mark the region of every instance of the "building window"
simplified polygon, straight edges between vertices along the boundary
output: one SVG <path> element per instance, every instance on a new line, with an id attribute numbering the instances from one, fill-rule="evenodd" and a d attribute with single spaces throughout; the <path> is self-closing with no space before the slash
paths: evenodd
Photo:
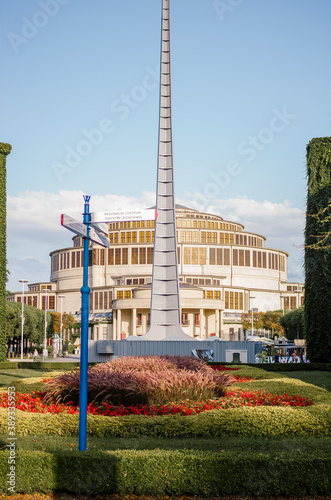
<path id="1" fill-rule="evenodd" d="M 192 249 L 192 265 L 198 265 L 198 248 L 194 247 Z"/>
<path id="2" fill-rule="evenodd" d="M 214 291 L 214 299 L 216 300 L 220 300 L 220 291 Z"/>
<path id="3" fill-rule="evenodd" d="M 125 290 L 124 294 L 124 298 L 126 299 L 130 299 L 131 297 L 131 290 Z"/>
<path id="4" fill-rule="evenodd" d="M 115 251 L 115 265 L 121 265 L 121 248 L 116 248 Z"/>
<path id="5" fill-rule="evenodd" d="M 132 243 L 136 243 L 137 241 L 137 232 L 135 231 L 133 232 L 132 233 Z"/>
<path id="6" fill-rule="evenodd" d="M 213 299 L 213 291 L 209 290 L 207 290 L 206 293 L 206 298 L 209 299 Z"/>
<path id="7" fill-rule="evenodd" d="M 139 313 L 137 315 L 137 326 L 141 326 L 142 324 L 142 315 L 143 314 Z"/>
<path id="8" fill-rule="evenodd" d="M 122 265 L 128 265 L 128 248 L 122 248 Z"/>
<path id="9" fill-rule="evenodd" d="M 187 326 L 189 325 L 188 314 L 186 313 L 182 313 L 182 326 Z"/>
<path id="10" fill-rule="evenodd" d="M 199 264 L 201 265 L 205 265 L 206 263 L 206 248 L 200 248 L 199 253 Z"/>
<path id="11" fill-rule="evenodd" d="M 237 249 L 233 249 L 233 264 L 234 266 L 238 266 L 238 251 Z"/>
<path id="12" fill-rule="evenodd" d="M 131 264 L 133 265 L 137 265 L 138 263 L 138 248 L 132 248 L 131 251 Z"/>
<path id="13" fill-rule="evenodd" d="M 139 264 L 142 265 L 146 264 L 146 248 L 144 247 L 140 247 L 139 250 Z"/>
<path id="14" fill-rule="evenodd" d="M 117 299 L 123 299 L 123 291 L 117 291 Z"/>
<path id="15" fill-rule="evenodd" d="M 195 313 L 195 326 L 200 326 L 200 315 L 199 313 Z"/>
<path id="16" fill-rule="evenodd" d="M 184 265 L 190 265 L 191 261 L 190 263 L 191 253 L 191 249 L 188 247 L 184 247 Z"/>
<path id="17" fill-rule="evenodd" d="M 108 251 L 108 265 L 114 265 L 114 248 L 109 248 Z"/>
<path id="18" fill-rule="evenodd" d="M 147 250 L 147 264 L 153 264 L 153 247 L 148 247 Z"/>

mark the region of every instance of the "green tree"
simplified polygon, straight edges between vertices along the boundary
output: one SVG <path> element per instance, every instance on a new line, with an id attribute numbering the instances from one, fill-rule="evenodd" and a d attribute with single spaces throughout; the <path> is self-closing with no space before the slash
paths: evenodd
<path id="1" fill-rule="evenodd" d="M 285 315 L 280 318 L 280 324 L 283 326 L 286 338 L 289 340 L 293 340 L 297 338 L 305 338 L 305 324 L 304 305 L 299 308 L 285 313 Z"/>
<path id="2" fill-rule="evenodd" d="M 63 330 L 67 329 L 72 328 L 74 327 L 75 321 L 74 317 L 70 314 L 64 313 L 62 316 L 62 328 Z M 53 312 L 51 313 L 54 318 L 54 331 L 56 334 L 60 334 L 60 330 L 61 314 L 57 312 Z"/>
<path id="3" fill-rule="evenodd" d="M 252 314 L 250 313 L 243 313 L 241 314 L 241 318 L 242 326 L 244 331 L 251 330 L 252 328 Z M 253 326 L 254 330 L 256 330 L 262 328 L 261 313 L 257 312 L 253 312 Z"/>
<path id="4" fill-rule="evenodd" d="M 311 139 L 307 147 L 307 200 L 305 236 L 305 306 L 304 310 L 307 348 L 307 355 L 311 362 L 329 362 L 331 358 L 331 334 L 330 330 L 331 314 L 331 229 L 331 137 Z"/>
<path id="5" fill-rule="evenodd" d="M 34 343 L 41 344 L 44 342 L 45 326 L 45 312 L 35 307 L 25 304 L 24 305 L 24 338 Z M 21 337 L 21 322 L 22 304 L 18 302 L 7 302 L 6 307 L 6 340 L 13 339 L 19 340 Z M 51 338 L 54 333 L 54 325 L 51 312 L 47 312 L 47 325 L 46 334 L 47 338 Z"/>
<path id="6" fill-rule="evenodd" d="M 276 332 L 278 334 L 282 334 L 283 332 L 283 328 L 280 322 L 281 316 L 282 318 L 282 313 L 279 311 L 268 311 L 261 314 L 262 329 L 263 328 L 270 331 L 272 331 L 271 332 L 273 336 Z"/>
<path id="7" fill-rule="evenodd" d="M 7 269 L 6 264 L 6 156 L 11 153 L 12 145 L 5 143 L 0 143 L 0 361 L 5 361 L 6 357 L 6 294 Z"/>

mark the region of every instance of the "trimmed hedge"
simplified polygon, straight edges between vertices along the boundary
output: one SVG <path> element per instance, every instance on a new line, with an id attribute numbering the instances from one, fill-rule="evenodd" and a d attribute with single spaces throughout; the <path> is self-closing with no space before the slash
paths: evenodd
<path id="1" fill-rule="evenodd" d="M 1 327 L 0 334 L 0 361 L 5 361 L 6 357 L 6 290 L 7 270 L 6 247 L 6 172 L 6 158 L 8 154 L 10 154 L 12 147 L 10 144 L 0 142 L 0 323 Z"/>
<path id="2" fill-rule="evenodd" d="M 331 299 L 331 198 L 331 137 L 313 138 L 307 146 L 307 198 L 305 240 L 305 305 L 304 312 L 308 359 L 314 362 L 328 362 L 331 358 L 331 335 L 330 331 L 331 313 L 330 303 Z"/>
<path id="3" fill-rule="evenodd" d="M 101 451 L 95 453 L 71 451 L 52 453 L 37 451 L 17 450 L 16 477 L 15 491 L 25 493 L 50 493 L 59 490 L 86 495 L 107 494 L 165 496 L 192 495 L 202 497 L 221 497 L 229 495 L 265 497 L 274 496 L 330 495 L 331 458 L 328 453 L 316 451 L 308 455 L 298 452 L 269 453 L 211 452 L 193 450 L 171 451 L 157 450 L 133 450 Z M 9 450 L 0 453 L 0 491 L 5 492 L 7 479 Z"/>
<path id="4" fill-rule="evenodd" d="M 331 371 L 331 363 L 256 363 L 247 365 L 265 370 L 269 372 L 275 372 L 280 371 L 278 372 L 312 371 Z"/>

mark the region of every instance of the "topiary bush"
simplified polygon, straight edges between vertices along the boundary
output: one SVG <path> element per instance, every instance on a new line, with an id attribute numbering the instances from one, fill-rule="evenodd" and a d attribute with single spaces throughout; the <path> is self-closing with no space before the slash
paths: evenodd
<path id="1" fill-rule="evenodd" d="M 215 372 L 201 361 L 189 356 L 160 357 L 156 356 L 134 357 L 128 356 L 110 362 L 99 364 L 90 369 L 88 373 L 88 401 L 101 403 L 106 401 L 115 405 L 122 405 L 127 406 L 139 404 L 163 404 L 170 401 L 176 402 L 185 399 L 192 399 L 196 401 L 218 397 L 225 395 L 225 388 L 235 382 L 234 378 L 226 372 Z M 79 405 L 80 372 L 75 371 L 62 374 L 49 381 L 46 385 L 45 402 L 65 403 L 70 401 Z"/>
<path id="2" fill-rule="evenodd" d="M 12 145 L 5 143 L 0 143 L 0 323 L 1 327 L 0 332 L 0 361 L 6 361 L 6 291 L 7 271 L 6 248 L 6 156 L 11 153 Z"/>

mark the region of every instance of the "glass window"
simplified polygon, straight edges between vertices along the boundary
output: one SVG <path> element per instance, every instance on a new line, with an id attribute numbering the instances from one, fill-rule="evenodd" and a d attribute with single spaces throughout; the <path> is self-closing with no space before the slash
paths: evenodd
<path id="1" fill-rule="evenodd" d="M 199 264 L 201 265 L 205 265 L 206 263 L 206 248 L 200 248 L 199 253 Z"/>
<path id="2" fill-rule="evenodd" d="M 210 248 L 209 251 L 209 264 L 212 265 L 216 265 L 216 249 L 214 248 Z"/>
<path id="3" fill-rule="evenodd" d="M 108 251 L 108 265 L 114 265 L 114 248 L 109 248 Z"/>
<path id="4" fill-rule="evenodd" d="M 122 265 L 128 265 L 128 248 L 122 248 Z"/>
<path id="5" fill-rule="evenodd" d="M 198 263 L 198 248 L 194 247 L 192 249 L 192 265 L 197 265 Z"/>
<path id="6" fill-rule="evenodd" d="M 142 247 L 140 248 L 139 249 L 139 264 L 141 265 L 146 264 L 146 248 Z"/>
<path id="7" fill-rule="evenodd" d="M 206 293 L 206 298 L 209 299 L 213 299 L 213 291 L 209 290 L 207 290 Z"/>
<path id="8" fill-rule="evenodd" d="M 220 291 L 218 290 L 219 291 L 214 291 L 214 299 L 216 300 L 220 300 Z"/>
<path id="9" fill-rule="evenodd" d="M 147 264 L 152 264 L 153 262 L 153 247 L 148 247 L 147 250 Z"/>
<path id="10" fill-rule="evenodd" d="M 115 251 L 115 265 L 121 265 L 121 248 L 116 248 Z"/>
<path id="11" fill-rule="evenodd" d="M 117 299 L 123 299 L 123 291 L 117 291 Z"/>
<path id="12" fill-rule="evenodd" d="M 138 263 L 138 248 L 132 248 L 131 251 L 131 264 L 133 265 L 137 265 Z"/>
<path id="13" fill-rule="evenodd" d="M 185 247 L 184 250 L 184 265 L 190 265 L 191 261 L 190 263 L 191 255 L 191 249 L 189 247 Z"/>

